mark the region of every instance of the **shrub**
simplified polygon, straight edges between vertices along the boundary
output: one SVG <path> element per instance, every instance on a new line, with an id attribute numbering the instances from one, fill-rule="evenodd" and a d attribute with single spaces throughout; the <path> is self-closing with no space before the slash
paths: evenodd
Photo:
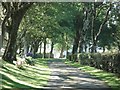
<path id="1" fill-rule="evenodd" d="M 77 59 L 76 58 L 80 60 L 80 64 L 85 65 L 87 65 L 95 67 L 99 69 L 105 70 L 111 72 L 116 73 L 120 75 L 120 54 L 118 53 L 82 53 L 78 54 L 78 58 L 77 55 L 69 55 L 69 58 L 67 59 L 73 60 Z"/>

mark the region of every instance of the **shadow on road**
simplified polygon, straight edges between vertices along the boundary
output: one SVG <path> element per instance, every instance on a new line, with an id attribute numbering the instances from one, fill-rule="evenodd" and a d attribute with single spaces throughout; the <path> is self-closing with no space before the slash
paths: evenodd
<path id="1" fill-rule="evenodd" d="M 97 79 L 96 77 L 92 76 L 89 74 L 82 71 L 77 68 L 64 64 L 64 61 L 61 59 L 58 59 L 54 60 L 49 60 L 48 62 L 50 70 L 51 68 L 52 73 L 48 82 L 48 85 L 46 87 L 49 89 L 64 90 L 62 89 L 66 90 L 68 89 L 71 90 L 111 90 L 104 82 Z"/>

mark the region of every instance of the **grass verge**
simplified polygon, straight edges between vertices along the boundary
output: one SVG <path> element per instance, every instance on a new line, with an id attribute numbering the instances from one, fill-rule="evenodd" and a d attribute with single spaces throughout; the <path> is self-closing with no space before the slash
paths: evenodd
<path id="1" fill-rule="evenodd" d="M 23 69 L 20 69 L 18 68 L 14 65 L 8 63 L 2 60 L 1 59 L 2 64 L 0 68 L 1 69 L 0 72 L 0 76 L 2 76 L 2 78 L 0 78 L 0 80 L 2 84 L 1 85 L 3 86 L 0 86 L 4 89 L 5 88 L 11 89 L 16 88 L 40 88 L 45 85 L 46 85 L 49 78 L 50 74 L 51 73 L 49 67 L 48 69 L 48 64 L 46 59 L 42 59 L 38 58 L 39 59 L 34 59 L 35 63 L 35 66 L 25 65 L 24 65 Z"/>
<path id="2" fill-rule="evenodd" d="M 77 63 L 70 61 L 66 60 L 65 63 L 72 66 L 76 67 L 83 71 L 91 74 L 92 75 L 93 75 L 99 79 L 103 81 L 110 87 L 114 90 L 120 90 L 120 78 L 118 78 L 115 74 L 111 73 L 98 69 L 97 69 L 93 67 L 82 65 L 80 65 L 80 64 L 76 62 Z"/>

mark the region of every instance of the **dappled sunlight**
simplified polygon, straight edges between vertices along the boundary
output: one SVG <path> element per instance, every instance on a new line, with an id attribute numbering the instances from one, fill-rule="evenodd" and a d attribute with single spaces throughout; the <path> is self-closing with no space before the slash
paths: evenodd
<path id="1" fill-rule="evenodd" d="M 64 86 L 60 86 L 60 88 L 69 89 L 75 89 L 71 86 L 66 86 L 62 85 Z"/>
<path id="2" fill-rule="evenodd" d="M 98 69 L 97 69 L 93 67 L 80 65 L 79 64 L 77 65 L 73 63 L 72 63 L 69 61 L 68 61 L 65 63 L 73 66 L 78 67 L 78 69 L 86 72 L 89 73 L 95 77 L 101 80 L 102 80 L 108 85 L 114 89 L 115 87 L 115 90 L 119 90 L 120 86 L 120 79 L 116 76 L 114 75 L 116 74 L 110 73 L 109 73 L 105 71 Z M 84 80 L 91 81 L 92 83 L 93 78 L 92 80 L 89 78 L 81 78 L 81 80 Z M 97 84 L 96 83 L 96 82 L 93 81 L 93 83 Z"/>
<path id="3" fill-rule="evenodd" d="M 53 61 L 52 60 L 49 66 L 51 70 L 49 70 L 53 72 L 52 73 L 50 77 L 50 81 L 49 79 L 48 84 L 46 87 L 55 89 L 59 89 L 57 88 L 61 89 L 66 88 L 64 89 L 70 88 L 68 89 L 73 89 L 80 88 L 78 89 L 85 88 L 83 89 L 98 88 L 108 88 L 104 83 L 104 82 L 99 80 L 94 77 L 89 75 L 90 74 L 86 74 L 86 73 L 79 70 L 78 68 L 72 67 L 68 65 L 64 64 L 64 62 L 56 60 Z"/>
<path id="4" fill-rule="evenodd" d="M 92 72 L 98 72 L 102 71 L 98 69 L 96 70 L 92 70 Z"/>
<path id="5" fill-rule="evenodd" d="M 120 0 L 94 0 L 89 3 L 84 3 L 89 1 L 90 0 L 85 0 L 85 2 L 78 2 L 79 0 L 72 1 L 70 0 L 63 0 L 59 2 L 52 3 L 52 0 L 45 1 L 37 3 L 37 2 L 28 1 L 23 3 L 21 2 L 15 2 L 15 0 L 11 0 L 8 4 L 7 0 L 1 0 L 7 2 L 0 2 L 0 20 L 1 24 L 0 28 L 0 62 L 1 60 L 0 67 L 1 71 L 0 72 L 0 76 L 3 76 L 0 79 L 3 90 L 4 89 L 8 88 L 16 90 L 26 90 L 29 88 L 34 90 L 35 88 L 40 90 L 44 88 L 49 89 L 68 89 L 68 88 L 72 90 L 83 89 L 91 90 L 96 88 L 100 90 L 104 88 L 107 89 L 116 88 L 120 90 L 120 14 L 120 3 L 115 2 Z M 26 1 L 24 0 L 16 0 L 19 1 Z"/>
<path id="6" fill-rule="evenodd" d="M 41 61 L 44 62 L 44 63 L 42 63 L 40 64 L 40 62 L 34 66 L 30 66 L 30 65 L 24 65 L 24 67 L 23 67 L 24 69 L 19 69 L 19 68 L 17 68 L 15 65 L 12 65 L 12 64 L 6 63 L 5 61 L 3 61 L 4 64 L 3 64 L 3 66 L 2 66 L 2 71 L 0 71 L 1 74 L 2 76 L 2 88 L 13 88 L 14 87 L 14 88 L 42 88 L 43 86 L 47 84 L 47 81 L 50 75 L 50 71 L 48 67 L 47 64 L 44 64 L 45 62 L 47 63 L 47 60 L 46 61 Z M 38 64 L 40 64 L 41 67 L 40 68 Z M 39 62 L 36 60 L 36 62 Z"/>
<path id="7" fill-rule="evenodd" d="M 36 62 L 35 66 L 26 65 L 24 66 L 24 70 L 19 69 L 15 66 L 11 64 L 5 63 L 2 67 L 2 71 L 0 71 L 1 75 L 3 76 L 2 85 L 3 88 L 13 88 L 11 87 L 20 88 L 47 88 L 45 89 L 54 88 L 52 89 L 61 88 L 69 89 L 80 88 L 86 89 L 93 88 L 108 88 L 104 82 L 97 79 L 98 77 L 99 79 L 104 78 L 101 80 L 103 80 L 111 86 L 117 87 L 120 85 L 119 80 L 114 77 L 113 78 L 113 74 L 105 73 L 104 72 L 104 71 L 87 66 L 82 66 L 78 68 L 75 68 L 79 66 L 77 65 L 78 66 L 73 66 L 77 63 L 73 64 L 72 62 L 73 67 L 70 66 L 65 64 L 64 63 L 62 60 L 48 60 L 42 61 L 36 60 Z M 90 73 L 93 75 L 96 73 L 97 76 L 91 76 L 83 71 L 89 72 Z M 112 82 L 108 83 L 108 80 Z M 50 72 L 52 72 L 50 77 Z M 49 69 L 48 67 L 47 65 L 49 65 Z M 82 71 L 81 71 L 81 69 L 84 70 Z M 46 87 L 41 87 L 44 86 Z M 40 64 L 40 68 L 39 66 Z"/>
<path id="8" fill-rule="evenodd" d="M 17 79 L 13 76 L 9 74 L 5 73 L 1 71 L 0 72 L 1 74 L 7 77 L 9 77 L 9 79 L 17 83 L 19 82 L 19 84 L 21 84 L 31 87 L 35 88 L 39 88 L 41 87 L 37 86 L 24 82 Z"/>
<path id="9" fill-rule="evenodd" d="M 42 71 L 49 71 L 50 69 L 46 67 L 47 68 L 41 68 L 36 66 L 38 65 L 34 66 L 30 66 L 29 70 L 31 68 L 35 71 L 39 71 L 37 70 Z"/>

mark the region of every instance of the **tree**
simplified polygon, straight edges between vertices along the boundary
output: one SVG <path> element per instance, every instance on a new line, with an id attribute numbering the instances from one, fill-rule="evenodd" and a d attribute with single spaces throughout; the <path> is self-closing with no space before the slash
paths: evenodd
<path id="1" fill-rule="evenodd" d="M 2 2 L 2 8 L 3 6 L 5 16 L 3 21 L 2 24 L 2 34 L 4 38 L 4 33 L 7 32 L 8 32 L 9 36 L 9 40 L 8 40 L 7 44 L 3 57 L 2 56 L 3 60 L 4 60 L 8 62 L 13 63 L 13 60 L 16 60 L 16 42 L 17 34 L 19 27 L 19 26 L 24 15 L 28 9 L 32 4 L 32 3 L 16 2 Z"/>
<path id="2" fill-rule="evenodd" d="M 32 49 L 33 53 L 34 52 L 33 54 L 37 53 L 33 51 L 37 51 L 38 47 L 39 47 L 39 43 L 43 42 L 44 44 L 44 50 L 43 57 L 47 56 L 45 55 L 46 53 L 46 48 L 47 40 L 45 39 L 51 39 L 53 43 L 53 38 L 55 38 L 57 33 L 58 31 L 59 33 L 60 28 L 59 24 L 56 19 L 54 15 L 54 11 L 51 15 L 48 9 L 53 10 L 50 8 L 53 8 L 53 6 L 50 6 L 52 5 L 48 3 L 47 7 L 45 2 L 45 4 L 38 3 L 37 5 L 37 3 L 35 4 L 31 7 L 27 13 L 29 14 L 25 16 L 27 17 L 24 17 L 28 20 L 26 22 L 29 28 L 27 31 L 26 36 L 25 34 L 26 40 L 30 42 L 29 45 L 31 45 Z M 51 54 L 53 50 L 52 51 L 53 47 L 51 50 Z"/>
<path id="3" fill-rule="evenodd" d="M 111 11 L 112 17 L 110 20 L 109 25 L 110 28 L 113 28 L 114 32 L 110 35 L 114 38 L 113 41 L 114 39 L 113 43 L 115 47 L 116 45 L 118 48 L 119 53 L 120 51 L 120 25 L 119 27 L 120 21 L 120 3 L 114 3 L 114 8 L 112 8 L 112 13 Z"/>
<path id="4" fill-rule="evenodd" d="M 109 13 L 112 7 L 112 4 L 111 3 L 107 5 L 106 3 L 105 7 L 103 3 L 93 3 L 92 6 L 92 21 L 91 30 L 92 44 L 92 48 L 91 52 L 97 52 L 96 49 L 98 38 L 98 37 L 102 31 L 104 26 L 108 20 L 109 19 L 108 16 L 109 18 Z M 95 23 L 97 18 L 101 18 L 102 17 L 104 18 L 103 21 L 99 27 L 99 29 L 97 33 L 96 34 L 95 27 Z M 106 11 L 105 16 L 103 13 L 102 16 L 101 16 L 100 16 L 103 11 L 102 12 L 102 8 L 104 8 L 107 7 L 106 9 L 108 10 Z"/>

